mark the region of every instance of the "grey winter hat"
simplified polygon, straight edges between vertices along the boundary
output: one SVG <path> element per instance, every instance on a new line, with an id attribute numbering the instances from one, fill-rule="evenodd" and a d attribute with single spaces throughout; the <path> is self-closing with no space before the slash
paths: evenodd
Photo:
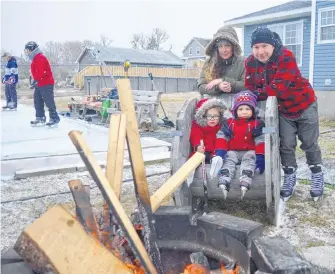
<path id="1" fill-rule="evenodd" d="M 239 44 L 239 42 L 237 34 L 234 28 L 230 26 L 225 26 L 218 29 L 218 30 L 213 36 L 213 37 L 212 41 L 208 44 L 205 50 L 205 54 L 210 57 L 215 49 L 216 51 L 216 43 L 219 42 L 224 39 L 230 42 L 233 46 L 233 53 L 236 57 L 237 56 L 241 55 L 242 51 L 241 47 Z"/>

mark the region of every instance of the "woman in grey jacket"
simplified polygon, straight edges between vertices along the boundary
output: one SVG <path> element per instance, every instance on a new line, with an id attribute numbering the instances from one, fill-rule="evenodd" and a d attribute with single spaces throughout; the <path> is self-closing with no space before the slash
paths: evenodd
<path id="1" fill-rule="evenodd" d="M 224 96 L 228 93 L 237 93 L 245 89 L 244 86 L 244 79 L 245 73 L 244 62 L 245 58 L 241 55 L 242 51 L 238 39 L 236 32 L 233 27 L 227 26 L 219 29 L 212 40 L 206 48 L 205 53 L 209 58 L 207 59 L 201 72 L 200 78 L 198 82 L 198 89 L 203 97 L 220 97 L 221 99 L 225 99 L 231 96 Z"/>

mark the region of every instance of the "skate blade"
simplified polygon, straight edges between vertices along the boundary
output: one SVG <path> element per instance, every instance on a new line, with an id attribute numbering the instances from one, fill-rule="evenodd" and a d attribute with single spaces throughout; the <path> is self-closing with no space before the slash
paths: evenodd
<path id="1" fill-rule="evenodd" d="M 210 173 L 210 178 L 213 179 L 217 176 L 221 168 L 222 168 L 223 162 L 222 158 L 217 156 L 218 157 L 214 157 L 211 164 Z"/>
<path id="2" fill-rule="evenodd" d="M 241 186 L 241 199 L 242 201 L 245 195 L 248 190 L 248 188 L 244 186 Z"/>
<path id="3" fill-rule="evenodd" d="M 44 124 L 31 124 L 31 127 L 43 127 L 46 125 Z"/>
<path id="4" fill-rule="evenodd" d="M 316 202 L 321 201 L 323 199 L 323 195 L 317 197 L 313 197 L 313 201 Z"/>
<path id="5" fill-rule="evenodd" d="M 58 124 L 53 124 L 55 125 L 46 125 L 48 129 L 49 128 L 58 128 Z"/>
<path id="6" fill-rule="evenodd" d="M 289 201 L 292 196 L 289 196 L 287 197 L 281 197 L 281 198 L 285 203 L 286 201 L 287 203 L 288 199 Z"/>
<path id="7" fill-rule="evenodd" d="M 225 185 L 220 185 L 219 187 L 222 191 L 224 198 L 225 201 L 227 199 L 228 191 Z"/>

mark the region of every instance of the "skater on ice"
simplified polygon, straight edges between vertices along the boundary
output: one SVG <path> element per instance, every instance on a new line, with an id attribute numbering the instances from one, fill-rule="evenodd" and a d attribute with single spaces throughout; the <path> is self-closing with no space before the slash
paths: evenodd
<path id="1" fill-rule="evenodd" d="M 16 110 L 17 108 L 17 95 L 16 86 L 18 82 L 18 67 L 16 59 L 8 52 L 7 52 L 1 57 L 6 59 L 6 61 L 7 61 L 5 66 L 4 75 L 2 79 L 2 83 L 5 84 L 5 89 L 6 105 L 2 107 L 4 111 L 5 110 Z"/>
<path id="2" fill-rule="evenodd" d="M 229 118 L 221 127 L 216 136 L 215 156 L 212 160 L 210 175 L 215 178 L 220 170 L 220 174 L 218 184 L 223 193 L 225 200 L 230 189 L 231 182 L 235 175 L 236 166 L 241 163 L 241 173 L 239 178 L 241 191 L 241 200 L 251 187 L 255 170 L 257 170 L 262 174 L 265 168 L 265 157 L 264 135 L 261 130 L 264 126 L 264 122 L 257 118 L 256 108 L 257 100 L 256 96 L 251 92 L 246 90 L 241 92 L 234 96 L 233 109 L 232 107 L 233 118 Z"/>
<path id="3" fill-rule="evenodd" d="M 251 39 L 252 54 L 247 59 L 245 63 L 246 67 L 246 73 L 245 84 L 246 88 L 254 92 L 258 101 L 266 100 L 268 96 L 276 96 L 278 100 L 279 119 L 280 151 L 282 167 L 284 171 L 284 182 L 280 194 L 283 200 L 286 201 L 293 195 L 296 184 L 296 175 L 297 165 L 295 152 L 297 144 L 296 139 L 297 135 L 301 143 L 301 149 L 305 151 L 306 157 L 311 173 L 311 178 L 312 184 L 310 192 L 312 198 L 316 201 L 323 195 L 324 187 L 324 175 L 321 167 L 322 159 L 320 148 L 318 144 L 319 130 L 319 123 L 317 99 L 313 88 L 307 79 L 302 76 L 293 53 L 280 43 L 269 29 L 264 27 L 256 29 L 252 34 Z"/>
<path id="4" fill-rule="evenodd" d="M 36 113 L 36 119 L 30 122 L 32 126 L 41 126 L 46 125 L 51 127 L 56 125 L 59 123 L 60 119 L 57 113 L 54 97 L 54 80 L 53 76 L 48 59 L 46 58 L 40 50 L 36 42 L 30 40 L 25 46 L 25 53 L 31 61 L 31 73 L 33 78 L 34 96 L 34 105 Z M 44 103 L 46 105 L 49 111 L 49 121 L 50 122 L 46 123 L 46 119 L 44 107 Z"/>

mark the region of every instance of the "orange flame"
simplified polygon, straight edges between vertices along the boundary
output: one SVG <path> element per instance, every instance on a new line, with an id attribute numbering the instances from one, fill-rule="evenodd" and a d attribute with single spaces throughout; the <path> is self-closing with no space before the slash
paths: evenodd
<path id="1" fill-rule="evenodd" d="M 190 264 L 186 266 L 184 270 L 183 274 L 210 274 L 210 271 L 203 266 L 204 265 L 196 264 Z"/>
<path id="2" fill-rule="evenodd" d="M 133 274 L 145 274 L 145 272 L 143 268 L 137 259 L 134 262 L 134 264 L 126 264 L 127 267 L 135 273 Z"/>

